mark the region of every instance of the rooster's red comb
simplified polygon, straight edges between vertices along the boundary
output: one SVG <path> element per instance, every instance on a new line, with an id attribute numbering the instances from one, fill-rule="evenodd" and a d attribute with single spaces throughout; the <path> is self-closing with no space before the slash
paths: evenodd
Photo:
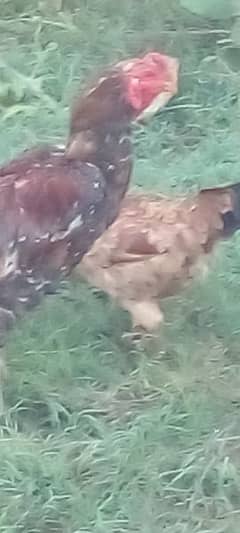
<path id="1" fill-rule="evenodd" d="M 150 52 L 140 58 L 136 58 L 120 62 L 117 66 L 121 68 L 128 81 L 128 99 L 136 111 L 138 119 L 154 114 L 161 108 L 177 93 L 178 87 L 178 80 L 179 62 L 176 58 L 157 52 Z"/>

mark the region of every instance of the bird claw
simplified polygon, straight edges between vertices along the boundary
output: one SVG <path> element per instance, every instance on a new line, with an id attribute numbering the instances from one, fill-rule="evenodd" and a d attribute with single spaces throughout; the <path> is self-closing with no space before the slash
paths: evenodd
<path id="1" fill-rule="evenodd" d="M 126 332 L 122 334 L 121 338 L 124 340 L 129 340 L 133 342 L 136 341 L 140 340 L 141 336 L 140 333 L 132 332 Z"/>

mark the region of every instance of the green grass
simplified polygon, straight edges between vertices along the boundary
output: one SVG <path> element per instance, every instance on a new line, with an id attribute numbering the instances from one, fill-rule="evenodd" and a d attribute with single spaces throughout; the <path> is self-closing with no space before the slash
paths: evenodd
<path id="1" fill-rule="evenodd" d="M 5 392 L 8 409 L 0 424 L 0 533 L 238 533 L 240 506 L 240 376 L 239 356 L 240 336 L 240 238 L 236 237 L 220 247 L 208 279 L 165 303 L 166 324 L 159 339 L 135 350 L 121 335 L 130 329 L 129 317 L 101 295 L 80 284 L 68 287 L 63 295 L 50 298 L 39 309 L 28 315 L 9 338 L 7 348 L 9 374 Z M 2 0 L 0 28 L 0 158 L 6 159 L 25 147 L 43 140 L 64 140 L 68 117 L 68 102 L 75 90 L 89 74 L 110 61 L 156 47 L 178 56 L 181 62 L 180 93 L 146 128 L 137 128 L 135 139 L 136 150 L 135 183 L 148 189 L 174 193 L 240 179 L 239 138 L 239 75 L 230 73 L 220 59 L 223 38 L 227 38 L 228 25 L 213 23 L 198 19 L 179 9 L 177 2 L 160 0 L 100 0 L 69 0 L 58 14 L 47 1 Z"/>

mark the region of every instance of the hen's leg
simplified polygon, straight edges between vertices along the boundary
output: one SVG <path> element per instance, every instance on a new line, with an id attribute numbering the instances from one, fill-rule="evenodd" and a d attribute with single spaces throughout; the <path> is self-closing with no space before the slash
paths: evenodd
<path id="1" fill-rule="evenodd" d="M 137 336 L 138 340 L 142 335 L 146 336 L 147 335 L 152 336 L 154 332 L 158 331 L 161 325 L 164 321 L 164 316 L 160 309 L 158 304 L 154 301 L 136 301 L 132 300 L 130 301 L 125 301 L 122 306 L 131 313 L 133 328 L 136 331 L 131 334 L 133 339 Z"/>

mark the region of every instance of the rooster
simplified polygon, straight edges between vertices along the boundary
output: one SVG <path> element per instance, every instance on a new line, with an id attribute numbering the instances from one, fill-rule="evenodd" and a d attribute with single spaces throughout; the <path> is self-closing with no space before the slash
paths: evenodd
<path id="1" fill-rule="evenodd" d="M 240 183 L 229 186 L 202 190 L 195 196 L 175 199 L 156 195 L 128 194 L 123 201 L 119 217 L 114 223 L 96 242 L 75 271 L 75 276 L 80 276 L 93 285 L 105 291 L 124 309 L 130 313 L 134 330 L 132 336 L 157 331 L 164 319 L 159 303 L 164 298 L 174 295 L 198 274 L 207 270 L 207 260 L 218 241 L 228 238 L 240 228 Z"/>
<path id="2" fill-rule="evenodd" d="M 5 333 L 19 315 L 39 302 L 42 295 L 54 292 L 62 279 L 66 277 L 89 249 L 93 243 L 114 220 L 118 214 L 120 203 L 127 189 L 132 169 L 132 151 L 130 137 L 130 123 L 143 115 L 162 92 L 168 93 L 175 82 L 176 76 L 166 80 L 166 68 L 168 57 L 158 53 L 147 53 L 144 57 L 121 62 L 109 69 L 76 100 L 72 108 L 69 136 L 65 147 L 45 146 L 27 150 L 14 160 L 0 167 L 0 339 L 5 338 Z M 173 59 L 176 73 L 179 64 Z M 171 72 L 174 70 L 171 62 Z"/>

